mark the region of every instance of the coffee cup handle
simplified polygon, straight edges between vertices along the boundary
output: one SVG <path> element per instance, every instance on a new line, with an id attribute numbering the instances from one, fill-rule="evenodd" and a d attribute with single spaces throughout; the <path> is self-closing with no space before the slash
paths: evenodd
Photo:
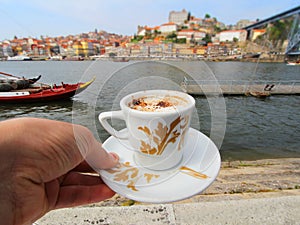
<path id="1" fill-rule="evenodd" d="M 128 132 L 126 131 L 118 131 L 111 126 L 108 122 L 107 120 L 110 119 L 116 119 L 125 120 L 124 115 L 122 111 L 111 111 L 109 112 L 104 112 L 100 113 L 98 118 L 101 124 L 107 132 L 111 134 L 113 136 L 119 139 L 128 139 Z"/>

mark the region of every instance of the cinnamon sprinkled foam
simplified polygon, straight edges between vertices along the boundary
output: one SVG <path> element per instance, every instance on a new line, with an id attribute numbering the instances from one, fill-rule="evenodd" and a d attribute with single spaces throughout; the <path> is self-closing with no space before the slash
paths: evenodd
<path id="1" fill-rule="evenodd" d="M 131 99 L 133 100 L 127 105 L 132 109 L 148 112 L 165 112 L 176 111 L 179 107 L 184 106 L 188 103 L 188 101 L 178 96 L 145 96 L 143 97 Z"/>

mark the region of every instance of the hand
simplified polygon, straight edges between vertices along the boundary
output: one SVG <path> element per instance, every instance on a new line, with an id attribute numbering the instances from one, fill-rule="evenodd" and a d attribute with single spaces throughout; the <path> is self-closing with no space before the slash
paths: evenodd
<path id="1" fill-rule="evenodd" d="M 51 210 L 64 207 L 71 207 L 101 201 L 111 197 L 116 194 L 104 184 L 100 177 L 90 174 L 93 170 L 87 162 L 93 163 L 93 168 L 105 169 L 114 167 L 118 162 L 118 156 L 112 153 L 110 154 L 106 152 L 88 129 L 83 126 L 62 122 L 43 119 L 25 118 L 21 118 L 0 122 L 0 213 L 0 219 L 7 224 L 13 224 L 17 225 L 33 222 Z"/>

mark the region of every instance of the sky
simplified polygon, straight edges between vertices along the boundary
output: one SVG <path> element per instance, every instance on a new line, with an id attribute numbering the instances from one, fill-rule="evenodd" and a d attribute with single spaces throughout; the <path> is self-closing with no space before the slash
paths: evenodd
<path id="1" fill-rule="evenodd" d="M 49 36 L 49 37 L 66 36 L 70 34 L 76 34 L 85 33 L 96 29 L 118 34 L 127 35 L 134 35 L 137 31 L 137 26 L 140 25 L 156 26 L 168 22 L 169 11 L 180 11 L 185 8 L 191 15 L 203 19 L 206 13 L 227 25 L 235 24 L 241 19 L 247 19 L 255 21 L 257 19 L 261 20 L 293 8 L 300 5 L 300 0 L 45 0 L 0 0 L 0 23 L 1 29 L 0 36 L 0 40 L 13 39 L 15 35 L 19 38 L 26 37 L 32 37 L 37 38 Z"/>

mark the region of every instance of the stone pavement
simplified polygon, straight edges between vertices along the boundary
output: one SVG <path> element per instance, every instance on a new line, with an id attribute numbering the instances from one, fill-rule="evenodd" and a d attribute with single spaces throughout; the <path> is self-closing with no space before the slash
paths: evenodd
<path id="1" fill-rule="evenodd" d="M 215 182 L 205 191 L 201 194 L 185 200 L 171 204 L 150 205 L 137 202 L 132 202 L 128 204 L 128 199 L 118 195 L 116 195 L 111 199 L 98 203 L 85 206 L 67 209 L 63 209 L 50 212 L 35 223 L 39 225 L 88 225 L 92 224 L 97 225 L 154 225 L 159 224 L 182 225 L 221 225 L 225 224 L 234 225 L 300 225 L 300 158 L 292 158 L 288 159 L 274 159 L 251 161 L 243 161 L 223 162 L 221 170 L 219 175 Z M 124 206 L 132 203 L 134 206 Z"/>
<path id="2" fill-rule="evenodd" d="M 182 225 L 216 225 L 220 224 L 257 225 L 300 225 L 300 190 L 293 190 L 293 195 L 288 194 L 284 196 L 256 198 L 233 200 L 222 200 L 207 202 L 172 204 L 148 205 L 140 205 L 116 207 L 105 207 L 101 206 L 89 207 L 81 207 L 56 210 L 49 213 L 35 223 L 39 225 L 88 225 L 92 224 L 107 225 L 155 225 L 159 224 Z"/>

